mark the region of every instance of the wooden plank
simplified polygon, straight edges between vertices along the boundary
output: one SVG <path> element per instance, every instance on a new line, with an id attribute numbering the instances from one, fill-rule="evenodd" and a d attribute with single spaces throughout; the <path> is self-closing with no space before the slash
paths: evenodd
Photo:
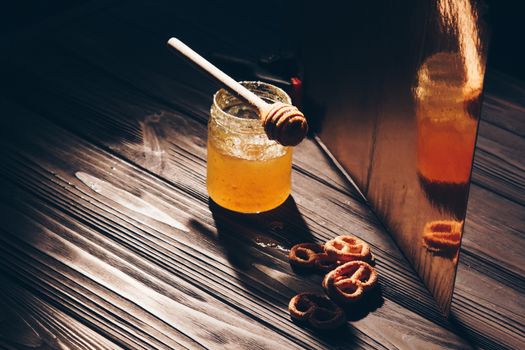
<path id="1" fill-rule="evenodd" d="M 474 256 L 478 258 L 477 265 L 487 261 L 504 274 L 494 273 L 494 278 L 504 277 L 506 273 L 517 275 L 504 281 L 506 285 L 510 284 L 514 281 L 519 281 L 523 287 L 525 271 L 525 258 L 521 253 L 525 238 L 523 234 L 523 207 L 498 195 L 493 192 L 474 185 L 471 190 L 463 240 L 465 256 Z M 472 265 L 472 261 L 468 265 Z"/>
<path id="2" fill-rule="evenodd" d="M 525 88 L 523 82 L 516 79 L 501 72 L 488 71 L 485 81 L 485 89 L 482 108 L 482 119 L 485 121 L 524 138 L 525 135 L 525 120 L 523 116 L 525 112 Z"/>
<path id="3" fill-rule="evenodd" d="M 480 125 L 479 133 L 475 155 L 472 180 L 475 185 L 485 188 L 525 207 L 525 164 L 523 164 L 522 155 L 518 150 L 525 150 L 525 138 L 521 137 L 498 126 L 482 121 Z"/>
<path id="4" fill-rule="evenodd" d="M 143 254 L 151 261 L 173 274 L 202 279 L 208 293 L 223 300 L 228 305 L 237 305 L 259 321 L 275 327 L 274 331 L 292 338 L 299 344 L 309 347 L 320 346 L 319 340 L 291 323 L 287 315 L 286 306 L 288 299 L 299 290 L 320 290 L 320 276 L 300 278 L 291 271 L 282 247 L 287 247 L 291 238 L 283 239 L 254 222 L 240 223 L 225 221 L 227 231 L 221 231 L 221 220 L 213 220 L 205 201 L 196 201 L 178 187 L 170 186 L 152 175 L 138 171 L 134 166 L 91 146 L 85 142 L 44 123 L 23 139 L 14 136 L 22 145 L 11 138 L 7 161 L 0 169 L 1 174 L 29 194 L 16 193 L 16 203 L 8 202 L 20 212 L 33 214 L 37 209 L 31 209 L 25 202 L 35 202 L 31 197 L 36 196 L 50 202 L 49 208 L 38 201 L 32 206 L 47 212 L 33 219 L 35 223 L 46 222 L 46 217 L 58 217 L 42 227 L 55 227 L 59 225 L 75 225 L 67 230 L 61 228 L 64 243 L 77 254 L 88 250 L 92 255 L 124 254 L 123 250 L 133 249 L 135 254 Z M 414 328 L 408 322 L 416 322 L 420 327 L 413 335 L 423 341 L 431 341 L 448 347 L 462 347 L 461 340 L 447 330 L 404 308 L 398 306 L 390 300 L 392 292 L 402 295 L 407 285 L 419 283 L 404 276 L 399 280 L 390 280 L 388 256 L 376 249 L 383 278 L 385 300 L 381 310 L 386 314 L 405 312 L 407 322 L 402 327 Z M 79 177 L 98 191 L 109 183 L 168 211 L 188 228 L 189 232 L 181 231 L 147 216 L 134 208 L 124 207 L 102 193 L 98 193 L 82 182 Z M 336 341 L 371 347 L 381 346 L 374 339 L 383 339 L 380 333 L 386 334 L 392 325 L 385 320 L 385 330 L 378 326 L 378 316 L 366 318 L 352 325 L 351 331 Z M 140 269 L 140 258 L 125 254 L 125 259 L 111 256 L 111 266 L 120 266 L 121 260 L 130 261 Z M 119 245 L 107 242 L 100 249 L 93 246 L 80 250 L 78 246 L 101 244 L 100 232 L 119 241 Z M 295 218 L 286 213 L 280 219 L 286 232 Z M 78 176 L 78 169 L 93 176 L 87 179 L 101 179 L 92 184 L 83 176 Z M 12 237 L 24 237 L 21 229 L 9 227 Z M 67 260 L 76 269 L 85 270 L 86 263 Z M 384 337 L 385 347 L 403 346 L 403 338 L 387 344 Z M 152 280 L 160 272 L 148 264 Z M 98 284 L 112 286 L 113 281 L 105 280 Z M 66 251 L 58 260 L 66 259 L 71 255 Z M 282 238 L 295 233 L 279 232 Z M 44 154 L 35 154 L 44 144 Z M 131 266 L 126 266 L 126 273 L 132 273 Z M 36 246 L 39 250 L 46 251 L 48 247 Z M 89 278 L 97 278 L 98 274 L 92 272 Z M 61 211 L 76 220 L 68 220 Z M 109 287 L 114 292 L 122 287 Z M 83 228 L 88 223 L 93 229 Z M 21 113 L 12 113 L 22 119 Z M 167 272 L 161 280 L 169 278 Z M 154 308 L 152 313 L 161 312 Z M 79 242 L 80 236 L 86 239 Z M 137 272 L 131 275 L 136 278 Z"/>
<path id="5" fill-rule="evenodd" d="M 5 349 L 38 348 L 56 348 L 95 349 L 99 350 L 110 349 L 122 349 L 120 346 L 103 337 L 98 333 L 31 293 L 23 286 L 2 275 L 0 279 L 0 324 L 2 324 L 2 336 L 0 340 L 0 347 Z"/>

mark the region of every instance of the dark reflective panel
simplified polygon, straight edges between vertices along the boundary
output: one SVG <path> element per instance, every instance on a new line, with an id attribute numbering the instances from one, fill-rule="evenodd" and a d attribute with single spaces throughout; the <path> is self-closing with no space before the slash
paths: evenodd
<path id="1" fill-rule="evenodd" d="M 444 312 L 449 311 L 466 208 L 485 66 L 485 42 L 478 15 L 479 3 L 469 0 L 438 0 L 394 2 L 384 0 L 368 4 L 350 2 L 337 8 L 306 7 L 306 35 L 304 45 L 306 104 L 308 115 L 317 118 L 315 127 L 321 139 L 351 175 L 416 269 Z"/>

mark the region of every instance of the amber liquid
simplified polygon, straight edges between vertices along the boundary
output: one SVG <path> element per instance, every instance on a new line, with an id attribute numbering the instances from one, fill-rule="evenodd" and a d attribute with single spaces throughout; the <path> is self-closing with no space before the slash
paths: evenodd
<path id="1" fill-rule="evenodd" d="M 465 183 L 469 180 L 476 135 L 477 121 L 464 112 L 459 110 L 455 118 L 443 121 L 438 118 L 434 122 L 432 118 L 422 118 L 418 123 L 418 152 L 417 161 L 419 174 L 430 182 L 457 184 Z M 433 111 L 425 111 L 429 114 Z"/>
<path id="2" fill-rule="evenodd" d="M 282 204 L 290 194 L 291 188 L 291 172 L 292 152 L 290 148 L 281 156 L 264 160 L 250 160 L 227 155 L 223 153 L 209 141 L 208 146 L 207 175 L 207 189 L 210 196 L 216 203 L 225 208 L 242 213 L 256 213 L 270 210 Z"/>

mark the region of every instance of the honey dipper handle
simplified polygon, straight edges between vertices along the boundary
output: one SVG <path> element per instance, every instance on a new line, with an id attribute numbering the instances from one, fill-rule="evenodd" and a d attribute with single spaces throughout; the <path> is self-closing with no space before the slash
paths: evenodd
<path id="1" fill-rule="evenodd" d="M 268 104 L 256 95 L 247 89 L 215 66 L 197 53 L 177 38 L 172 37 L 167 42 L 168 46 L 176 50 L 206 73 L 213 77 L 230 92 L 254 106 L 259 110 L 259 114 L 263 115 L 268 108 Z"/>

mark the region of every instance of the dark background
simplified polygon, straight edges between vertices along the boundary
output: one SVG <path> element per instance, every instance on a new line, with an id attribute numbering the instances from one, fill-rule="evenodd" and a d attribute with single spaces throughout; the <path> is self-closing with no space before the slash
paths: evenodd
<path id="1" fill-rule="evenodd" d="M 525 81 L 525 15 L 523 2 L 518 0 L 485 0 L 487 7 L 485 18 L 490 28 L 491 36 L 489 49 L 488 68 L 497 70 Z M 9 35 L 25 29 L 54 16 L 60 15 L 61 12 L 73 10 L 77 7 L 89 3 L 89 0 L 66 0 L 34 1 L 20 0 L 1 5 L 0 16 L 0 38 L 4 38 Z M 183 7 L 185 2 L 174 1 L 172 6 Z M 247 10 L 254 7 L 248 5 Z"/>
<path id="2" fill-rule="evenodd" d="M 491 29 L 491 37 L 489 49 L 488 69 L 495 69 L 516 77 L 525 81 L 525 50 L 524 46 L 525 42 L 525 6 L 523 1 L 515 0 L 491 0 L 486 1 L 488 5 L 486 17 L 488 23 Z"/>

